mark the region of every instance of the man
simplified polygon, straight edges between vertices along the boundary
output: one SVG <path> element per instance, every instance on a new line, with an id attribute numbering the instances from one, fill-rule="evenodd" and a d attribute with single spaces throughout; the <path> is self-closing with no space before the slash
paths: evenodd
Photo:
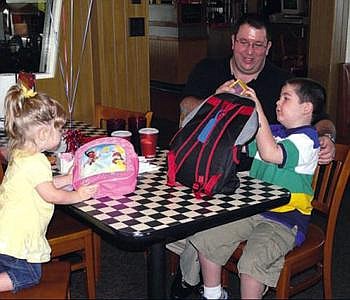
<path id="1" fill-rule="evenodd" d="M 229 85 L 233 79 L 240 79 L 255 91 L 262 104 L 266 116 L 270 124 L 277 123 L 275 108 L 282 87 L 285 81 L 293 76 L 293 75 L 275 66 L 266 59 L 272 44 L 269 30 L 263 19 L 257 16 L 245 15 L 240 18 L 235 25 L 232 37 L 232 57 L 221 59 L 205 59 L 198 64 L 191 73 L 183 92 L 184 98 L 180 104 L 182 126 L 187 122 L 206 98 L 215 93 L 226 92 L 230 91 Z M 191 243 L 186 240 L 186 246 L 180 257 L 180 268 L 171 288 L 171 298 L 186 298 L 200 282 L 200 269 L 197 252 Z M 321 149 L 319 156 L 319 164 L 328 164 L 334 156 L 335 150 L 334 142 L 335 138 L 335 125 L 329 120 L 327 115 L 323 115 L 313 124 L 318 131 Z M 250 161 L 244 159 L 240 169 L 248 169 Z"/>

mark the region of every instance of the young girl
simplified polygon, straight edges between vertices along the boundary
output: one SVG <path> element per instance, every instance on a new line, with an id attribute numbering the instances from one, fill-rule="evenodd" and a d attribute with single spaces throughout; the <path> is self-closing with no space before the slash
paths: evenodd
<path id="1" fill-rule="evenodd" d="M 7 93 L 5 100 L 5 129 L 9 138 L 8 149 L 8 165 L 5 176 L 0 188 L 0 292 L 11 290 L 15 292 L 19 290 L 39 283 L 41 276 L 41 264 L 50 260 L 51 249 L 45 237 L 48 225 L 54 212 L 54 204 L 73 204 L 93 197 L 96 191 L 96 186 L 83 186 L 76 191 L 66 191 L 61 188 L 71 183 L 72 179 L 71 174 L 53 178 L 49 161 L 42 152 L 55 149 L 59 144 L 62 132 L 62 128 L 65 123 L 65 113 L 61 105 L 53 99 L 44 94 L 34 92 L 20 84 L 11 87 Z"/>

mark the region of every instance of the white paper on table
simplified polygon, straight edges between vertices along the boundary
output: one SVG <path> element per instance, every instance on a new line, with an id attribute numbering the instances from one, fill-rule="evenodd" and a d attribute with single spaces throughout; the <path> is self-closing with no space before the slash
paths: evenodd
<path id="1" fill-rule="evenodd" d="M 139 174 L 147 172 L 150 172 L 155 171 L 159 169 L 159 166 L 152 164 L 146 160 L 146 158 L 142 156 L 139 156 Z"/>

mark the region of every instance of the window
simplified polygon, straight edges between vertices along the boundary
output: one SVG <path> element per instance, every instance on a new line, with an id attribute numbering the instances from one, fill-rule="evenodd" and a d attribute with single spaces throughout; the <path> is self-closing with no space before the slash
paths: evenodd
<path id="1" fill-rule="evenodd" d="M 36 73 L 36 78 L 47 78 L 54 77 L 57 59 L 58 45 L 58 31 L 60 19 L 62 0 L 0 0 L 0 54 L 1 58 L 0 65 L 0 74 L 17 73 L 22 70 L 28 72 Z"/>

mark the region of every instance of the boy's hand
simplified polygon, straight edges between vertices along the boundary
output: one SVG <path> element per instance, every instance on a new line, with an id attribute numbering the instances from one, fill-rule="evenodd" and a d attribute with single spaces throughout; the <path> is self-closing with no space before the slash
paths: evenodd
<path id="1" fill-rule="evenodd" d="M 248 87 L 244 92 L 243 95 L 250 98 L 256 102 L 259 101 L 254 90 L 253 89 Z"/>
<path id="2" fill-rule="evenodd" d="M 84 185 L 80 187 L 79 187 L 77 191 L 82 201 L 87 200 L 91 198 L 96 194 L 97 190 L 97 185 Z"/>
<path id="3" fill-rule="evenodd" d="M 245 96 L 250 98 L 255 102 L 257 111 L 259 114 L 262 110 L 263 111 L 261 104 L 259 100 L 256 95 L 255 91 L 251 88 L 248 87 L 243 94 Z"/>

